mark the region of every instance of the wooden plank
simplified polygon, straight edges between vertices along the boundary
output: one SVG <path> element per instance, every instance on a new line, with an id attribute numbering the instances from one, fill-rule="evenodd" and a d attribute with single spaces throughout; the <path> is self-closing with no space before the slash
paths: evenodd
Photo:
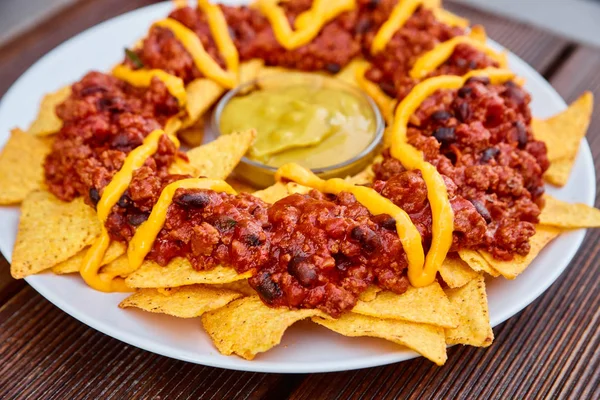
<path id="1" fill-rule="evenodd" d="M 255 399 L 263 398 L 271 388 L 284 388 L 298 376 L 292 375 L 264 374 L 230 371 L 186 363 L 149 353 L 118 341 L 89 328 L 69 316 L 44 299 L 28 286 L 0 309 L 0 358 L 3 362 L 0 366 L 0 398 L 26 397 L 37 398 L 145 398 L 152 397 L 173 398 L 177 396 L 195 398 L 208 393 L 216 399 L 232 398 Z"/>

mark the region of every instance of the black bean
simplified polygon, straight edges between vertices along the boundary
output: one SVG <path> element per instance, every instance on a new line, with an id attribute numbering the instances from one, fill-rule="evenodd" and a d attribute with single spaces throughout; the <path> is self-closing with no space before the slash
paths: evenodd
<path id="1" fill-rule="evenodd" d="M 121 150 L 129 148 L 132 144 L 127 134 L 122 132 L 114 136 L 111 141 L 111 147 L 115 148 L 116 149 Z"/>
<path id="2" fill-rule="evenodd" d="M 460 68 L 462 68 L 466 67 L 467 63 L 467 60 L 463 58 L 459 58 L 455 60 L 456 65 Z"/>
<path id="3" fill-rule="evenodd" d="M 367 3 L 367 8 L 371 10 L 372 10 L 378 7 L 380 0 L 369 0 L 368 5 Z"/>
<path id="4" fill-rule="evenodd" d="M 328 63 L 325 65 L 325 69 L 329 72 L 333 74 L 340 72 L 341 68 L 341 67 L 339 64 L 335 63 Z"/>
<path id="5" fill-rule="evenodd" d="M 233 28 L 229 27 L 228 26 L 228 31 L 229 35 L 233 41 L 234 40 L 235 40 L 237 36 L 236 33 Z"/>
<path id="6" fill-rule="evenodd" d="M 472 59 L 469 63 L 469 68 L 470 70 L 474 70 L 477 69 L 477 63 L 473 60 Z"/>
<path id="7" fill-rule="evenodd" d="M 519 106 L 524 104 L 525 100 L 525 94 L 523 90 L 519 87 L 516 85 L 509 85 L 511 86 L 507 86 L 507 88 L 505 92 L 505 96 L 506 96 Z"/>
<path id="8" fill-rule="evenodd" d="M 396 232 L 396 220 L 392 217 L 386 214 L 380 214 L 373 217 L 372 220 L 384 229 Z"/>
<path id="9" fill-rule="evenodd" d="M 354 33 L 358 35 L 364 34 L 368 32 L 372 25 L 370 20 L 368 19 L 362 19 L 357 22 L 357 23 L 354 29 Z"/>
<path id="10" fill-rule="evenodd" d="M 89 190 L 89 195 L 90 199 L 94 205 L 97 205 L 100 199 L 99 191 L 94 187 L 91 187 Z"/>
<path id="11" fill-rule="evenodd" d="M 282 296 L 282 291 L 278 284 L 272 280 L 270 275 L 268 272 L 264 272 L 254 278 L 253 282 L 257 283 L 255 288 L 262 299 L 266 302 L 270 304 L 275 300 Z"/>
<path id="12" fill-rule="evenodd" d="M 380 240 L 378 236 L 370 228 L 363 226 L 357 226 L 352 229 L 350 234 L 351 238 L 359 242 L 364 250 L 371 252 L 377 249 L 380 244 Z"/>
<path id="13" fill-rule="evenodd" d="M 447 120 L 451 118 L 452 116 L 453 115 L 449 112 L 444 110 L 439 110 L 431 114 L 430 118 L 435 121 L 442 122 Z"/>
<path id="14" fill-rule="evenodd" d="M 468 96 L 472 93 L 472 88 L 467 86 L 464 86 L 458 90 L 457 95 L 462 98 L 464 98 Z"/>
<path id="15" fill-rule="evenodd" d="M 519 148 L 523 148 L 527 145 L 528 139 L 526 127 L 524 123 L 520 121 L 516 121 L 514 124 L 517 134 L 517 139 L 519 147 Z"/>
<path id="16" fill-rule="evenodd" d="M 140 213 L 138 214 L 133 214 L 128 216 L 128 221 L 130 225 L 134 226 L 138 226 L 140 225 L 148 219 L 149 215 L 148 213 Z"/>
<path id="17" fill-rule="evenodd" d="M 536 186 L 534 187 L 529 189 L 533 199 L 534 200 L 538 198 L 543 195 L 545 191 L 544 186 Z"/>
<path id="18" fill-rule="evenodd" d="M 133 202 L 131 198 L 128 195 L 124 194 L 119 198 L 119 199 L 117 203 L 118 206 L 122 208 L 127 208 L 133 204 Z"/>
<path id="19" fill-rule="evenodd" d="M 379 85 L 382 91 L 386 94 L 391 97 L 396 97 L 396 89 L 393 83 L 383 81 L 385 82 L 380 82 Z"/>
<path id="20" fill-rule="evenodd" d="M 307 261 L 306 257 L 300 256 L 294 256 L 288 264 L 288 272 L 293 276 L 304 286 L 309 286 L 314 283 L 317 279 L 317 274 L 314 265 Z"/>
<path id="21" fill-rule="evenodd" d="M 446 146 L 451 144 L 456 141 L 455 129 L 452 127 L 439 127 L 433 132 L 433 136 L 442 146 Z"/>
<path id="22" fill-rule="evenodd" d="M 465 102 L 463 102 L 457 107 L 455 107 L 455 114 L 458 119 L 462 122 L 466 122 L 470 119 L 471 115 L 471 110 L 469 104 Z"/>
<path id="23" fill-rule="evenodd" d="M 237 225 L 237 221 L 236 221 L 230 217 L 226 216 L 220 216 L 213 222 L 213 226 L 219 230 L 220 232 L 224 232 L 228 231 Z"/>
<path id="24" fill-rule="evenodd" d="M 257 233 L 252 232 L 252 233 L 247 234 L 242 237 L 242 240 L 246 245 L 254 247 L 259 246 L 262 244 L 260 237 Z"/>
<path id="25" fill-rule="evenodd" d="M 477 211 L 484 219 L 488 225 L 492 220 L 492 218 L 488 210 L 485 205 L 481 201 L 474 199 L 470 199 L 470 201 L 473 205 Z"/>
<path id="26" fill-rule="evenodd" d="M 186 207 L 203 208 L 207 206 L 210 202 L 210 198 L 207 194 L 200 192 L 194 193 L 185 193 L 178 197 L 179 198 L 174 199 L 174 203 L 182 207 Z"/>
<path id="27" fill-rule="evenodd" d="M 475 76 L 468 78 L 464 85 L 466 85 L 470 83 L 477 82 L 485 85 L 489 85 L 490 84 L 490 80 L 488 77 L 482 76 Z"/>
<path id="28" fill-rule="evenodd" d="M 486 163 L 497 156 L 500 152 L 500 150 L 496 148 L 492 147 L 491 148 L 487 148 L 483 153 L 480 160 L 481 162 Z"/>

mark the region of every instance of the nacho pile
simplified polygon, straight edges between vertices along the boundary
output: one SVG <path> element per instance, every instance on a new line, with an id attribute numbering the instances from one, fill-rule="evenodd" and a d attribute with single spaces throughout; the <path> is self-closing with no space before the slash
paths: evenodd
<path id="1" fill-rule="evenodd" d="M 567 230 L 600 227 L 600 211 L 584 204 L 570 204 L 545 194 L 518 193 L 519 200 L 500 211 L 526 206 L 542 213 L 515 218 L 531 233 L 523 245 L 510 251 L 501 247 L 460 245 L 461 238 L 478 229 L 494 233 L 492 243 L 504 229 L 480 197 L 463 195 L 465 186 L 484 185 L 477 169 L 451 183 L 437 170 L 454 168 L 460 153 L 461 127 L 474 113 L 467 99 L 488 91 L 508 104 L 523 102 L 519 78 L 505 68 L 505 55 L 487 49 L 482 28 L 466 29 L 468 22 L 441 9 L 436 2 L 398 1 L 388 27 L 376 30 L 370 47 L 348 55 L 345 64 L 308 69 L 356 85 L 372 97 L 387 121 L 384 150 L 364 172 L 345 179 L 323 180 L 297 165 L 280 167 L 274 185 L 260 189 L 239 181 L 233 172 L 259 133 L 252 129 L 223 136 L 203 145 L 204 119 L 221 96 L 232 87 L 271 74 L 284 74 L 309 64 L 316 54 L 295 51 L 309 42 L 318 47 L 326 34 L 312 28 L 338 24 L 341 13 L 370 13 L 352 1 L 336 1 L 328 12 L 316 6 L 295 16 L 294 31 L 280 12 L 297 12 L 267 0 L 259 0 L 252 13 L 263 13 L 269 24 L 291 28 L 274 30 L 276 48 L 261 57 L 243 58 L 244 37 L 229 38 L 229 10 L 201 0 L 196 11 L 181 5 L 170 17 L 155 23 L 144 40 L 127 52 L 127 59 L 109 74 L 91 72 L 79 82 L 43 97 L 37 117 L 26 132 L 14 129 L 0 154 L 0 205 L 20 205 L 21 213 L 10 273 L 17 279 L 38 273 L 77 274 L 98 291 L 132 291 L 119 307 L 196 319 L 221 353 L 251 359 L 279 344 L 286 330 L 299 320 L 307 320 L 345 336 L 381 338 L 417 352 L 440 366 L 447 360 L 446 346 L 457 344 L 486 347 L 493 342 L 485 284 L 486 278 L 516 279 L 551 241 Z M 564 112 L 544 120 L 513 121 L 508 135 L 494 144 L 490 132 L 502 136 L 494 123 L 496 104 L 487 109 L 486 124 L 471 121 L 480 134 L 461 150 L 467 154 L 482 140 L 490 143 L 473 166 L 502 161 L 506 147 L 521 150 L 530 164 L 504 165 L 493 186 L 479 190 L 494 193 L 514 191 L 514 181 L 537 178 L 559 186 L 566 184 L 591 117 L 594 97 L 586 92 Z M 420 18 L 431 18 L 452 38 L 445 42 L 432 38 L 431 50 L 412 55 L 420 61 L 403 67 L 385 47 L 398 40 L 397 30 L 414 28 Z M 161 49 L 164 29 L 180 44 L 190 68 L 179 72 L 146 63 L 149 50 L 154 44 Z M 206 13 L 215 51 L 207 51 L 196 33 L 181 22 L 182 13 Z M 104 131 L 85 138 L 88 116 L 76 107 L 93 99 L 95 116 L 116 132 L 100 146 Z M 482 56 L 482 64 L 463 71 L 455 62 L 466 45 Z M 293 252 L 268 229 L 294 233 L 302 251 Z M 407 68 L 403 84 L 392 87 L 385 65 Z M 455 97 L 455 110 L 438 109 L 428 116 L 425 105 L 445 104 L 444 96 Z M 116 113 L 143 122 L 143 135 L 117 117 Z M 320 209 L 320 214 L 297 228 L 307 212 L 304 203 Z M 322 238 L 322 231 L 338 232 L 340 221 L 351 226 L 346 234 Z M 478 225 L 464 226 L 466 211 L 478 215 Z M 310 301 L 291 303 L 300 291 L 310 292 Z M 433 131 L 420 142 L 411 142 L 419 129 Z M 347 274 L 340 286 L 322 277 Z M 501 171 L 519 171 L 504 186 Z M 544 172 L 534 154 L 543 154 L 549 163 Z M 321 241 L 327 243 L 318 254 L 309 254 Z M 416 225 L 417 214 L 432 216 Z M 431 157 L 448 157 L 444 166 Z M 273 272 L 280 262 L 288 266 Z M 182 152 L 180 140 L 190 148 Z"/>

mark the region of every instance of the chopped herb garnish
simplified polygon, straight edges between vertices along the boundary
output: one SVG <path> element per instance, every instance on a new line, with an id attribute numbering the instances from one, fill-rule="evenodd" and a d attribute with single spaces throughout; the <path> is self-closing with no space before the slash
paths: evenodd
<path id="1" fill-rule="evenodd" d="M 125 50 L 126 58 L 131 61 L 135 69 L 143 68 L 144 66 L 143 62 L 142 61 L 137 53 L 127 48 L 125 48 Z"/>

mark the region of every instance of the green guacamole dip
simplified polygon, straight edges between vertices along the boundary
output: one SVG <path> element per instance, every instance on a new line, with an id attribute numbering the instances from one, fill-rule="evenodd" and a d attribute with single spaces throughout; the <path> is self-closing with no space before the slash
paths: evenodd
<path id="1" fill-rule="evenodd" d="M 308 168 L 318 168 L 330 166 L 349 160 L 366 148 L 375 136 L 376 122 L 368 103 L 350 92 L 340 89 L 302 85 L 280 87 L 268 86 L 243 96 L 235 97 L 226 105 L 220 119 L 220 129 L 223 135 L 253 128 L 257 130 L 257 137 L 248 154 L 249 158 L 274 167 L 278 167 L 289 162 L 296 162 Z"/>

